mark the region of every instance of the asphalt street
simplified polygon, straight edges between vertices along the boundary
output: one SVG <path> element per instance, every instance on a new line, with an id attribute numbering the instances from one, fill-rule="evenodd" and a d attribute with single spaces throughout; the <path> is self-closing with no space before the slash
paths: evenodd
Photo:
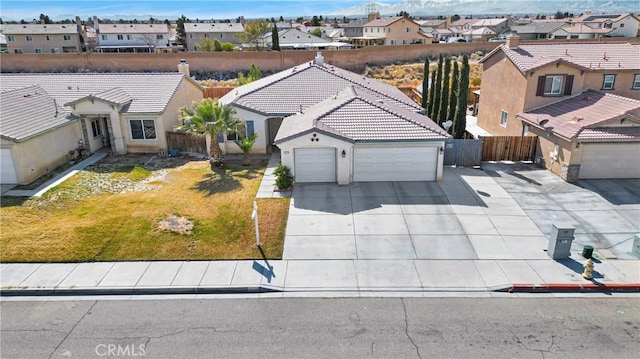
<path id="1" fill-rule="evenodd" d="M 218 299 L 108 300 L 1 301 L 1 358 L 346 358 L 636 358 L 640 344 L 640 302 L 638 296 L 608 297 L 598 296 L 584 298 L 341 298 Z"/>

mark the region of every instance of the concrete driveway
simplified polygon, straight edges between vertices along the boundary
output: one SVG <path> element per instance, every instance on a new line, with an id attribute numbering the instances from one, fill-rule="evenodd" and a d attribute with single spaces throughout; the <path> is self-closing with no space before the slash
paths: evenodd
<path id="1" fill-rule="evenodd" d="M 485 164 L 483 170 L 463 168 L 445 168 L 443 182 L 372 182 L 338 186 L 334 184 L 296 184 L 292 196 L 286 233 L 283 259 L 546 259 L 547 237 L 553 223 L 567 223 L 576 227 L 575 250 L 580 251 L 584 245 L 590 244 L 602 250 L 602 255 L 621 258 L 631 258 L 630 254 L 633 234 L 640 231 L 640 203 L 640 183 L 636 181 L 586 181 L 579 186 L 568 184 L 549 172 L 530 165 Z"/>

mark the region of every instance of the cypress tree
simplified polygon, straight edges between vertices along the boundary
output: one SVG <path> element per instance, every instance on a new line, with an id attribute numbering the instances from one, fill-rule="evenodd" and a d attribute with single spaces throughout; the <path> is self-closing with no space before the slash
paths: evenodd
<path id="1" fill-rule="evenodd" d="M 457 105 L 457 96 L 459 89 L 459 69 L 458 65 L 457 60 L 453 60 L 453 66 L 452 85 L 451 92 L 449 102 L 449 108 L 447 118 L 447 120 L 451 120 L 453 122 Z M 453 131 L 452 127 L 450 130 Z"/>
<path id="2" fill-rule="evenodd" d="M 434 93 L 434 104 L 430 118 L 431 117 L 435 122 L 439 122 L 437 117 L 439 113 L 440 109 L 442 78 L 443 64 L 444 60 L 442 55 L 440 53 L 437 68 L 436 77 L 434 82 L 432 82 L 432 86 Z"/>
<path id="3" fill-rule="evenodd" d="M 272 28 L 272 50 L 276 51 L 280 51 L 278 30 L 276 24 L 274 21 Z"/>
<path id="4" fill-rule="evenodd" d="M 450 83 L 451 61 L 449 57 L 444 60 L 444 68 L 443 72 L 441 95 L 438 115 L 437 116 L 437 122 L 441 127 L 443 122 L 447 121 L 447 113 L 449 109 L 449 98 L 450 94 L 449 91 L 450 87 Z"/>
<path id="5" fill-rule="evenodd" d="M 434 93 L 435 93 L 434 89 L 435 83 L 436 74 L 436 70 L 435 69 L 431 71 L 431 87 L 429 93 L 427 108 L 427 116 L 431 118 L 433 118 L 434 97 Z"/>
<path id="6" fill-rule="evenodd" d="M 428 54 L 426 57 L 425 55 L 425 60 L 423 74 L 422 95 L 421 102 L 421 106 L 425 109 L 427 109 L 427 98 L 428 94 L 429 66 L 429 59 Z"/>
<path id="7" fill-rule="evenodd" d="M 453 129 L 453 136 L 458 139 L 462 138 L 465 132 L 466 124 L 466 112 L 470 70 L 468 60 L 468 56 L 464 54 L 462 68 L 460 74 L 458 95 L 456 111 Z"/>

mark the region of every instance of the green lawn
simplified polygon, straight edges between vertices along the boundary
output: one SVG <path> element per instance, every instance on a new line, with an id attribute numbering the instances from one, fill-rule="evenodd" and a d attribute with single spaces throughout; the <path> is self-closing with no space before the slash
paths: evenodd
<path id="1" fill-rule="evenodd" d="M 254 161 L 253 165 L 246 167 L 235 161 L 225 162 L 225 169 L 212 170 L 207 161 L 194 161 L 178 167 L 150 171 L 140 166 L 126 165 L 114 167 L 101 165 L 89 167 L 48 192 L 40 199 L 2 197 L 0 211 L 0 257 L 3 262 L 58 262 L 148 260 L 201 260 L 261 258 L 260 252 L 255 246 L 254 222 L 250 219 L 254 198 L 266 166 L 266 161 Z M 260 234 L 263 249 L 269 258 L 281 258 L 289 199 L 258 199 Z M 181 234 L 159 229 L 159 223 L 171 215 L 184 217 L 194 223 L 192 234 Z"/>

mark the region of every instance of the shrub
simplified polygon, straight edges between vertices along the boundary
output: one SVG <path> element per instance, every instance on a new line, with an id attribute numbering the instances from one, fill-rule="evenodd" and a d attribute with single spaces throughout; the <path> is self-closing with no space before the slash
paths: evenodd
<path id="1" fill-rule="evenodd" d="M 294 182 L 294 177 L 292 176 L 289 168 L 285 166 L 280 162 L 278 166 L 274 171 L 274 173 L 277 177 L 275 182 L 277 187 L 282 190 L 288 189 L 292 187 Z"/>

